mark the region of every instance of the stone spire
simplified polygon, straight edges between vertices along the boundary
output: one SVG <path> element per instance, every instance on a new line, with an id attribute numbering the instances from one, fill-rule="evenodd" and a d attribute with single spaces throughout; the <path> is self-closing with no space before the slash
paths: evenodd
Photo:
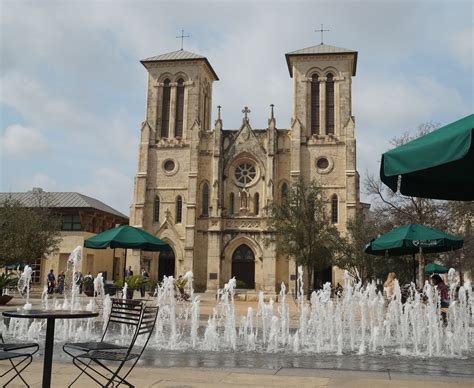
<path id="1" fill-rule="evenodd" d="M 268 121 L 269 128 L 270 127 L 276 128 L 276 120 L 274 116 L 274 104 L 270 104 L 270 109 L 271 107 L 270 113 L 270 117 Z"/>

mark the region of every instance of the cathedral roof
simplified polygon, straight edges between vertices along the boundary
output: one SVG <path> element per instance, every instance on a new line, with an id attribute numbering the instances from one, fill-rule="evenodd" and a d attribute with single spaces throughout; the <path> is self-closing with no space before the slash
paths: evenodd
<path id="1" fill-rule="evenodd" d="M 143 65 L 150 62 L 173 61 L 179 61 L 200 60 L 204 60 L 208 66 L 211 72 L 215 78 L 215 80 L 220 80 L 212 67 L 206 57 L 184 50 L 175 51 L 148 58 L 144 59 L 140 61 Z"/>
<path id="2" fill-rule="evenodd" d="M 353 72 L 352 72 L 354 76 L 356 72 L 357 55 L 357 51 L 352 50 L 333 46 L 324 44 L 317 45 L 298 50 L 285 54 L 286 59 L 290 74 L 290 76 L 293 76 L 292 72 L 292 68 L 290 64 L 290 57 L 297 56 L 325 55 L 346 54 L 354 54 Z"/>

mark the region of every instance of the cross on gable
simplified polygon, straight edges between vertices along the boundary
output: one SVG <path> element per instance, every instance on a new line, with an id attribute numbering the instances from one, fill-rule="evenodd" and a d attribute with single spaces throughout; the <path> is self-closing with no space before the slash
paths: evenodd
<path id="1" fill-rule="evenodd" d="M 244 121 L 247 122 L 248 122 L 248 114 L 252 112 L 251 111 L 246 105 L 242 111 L 243 114 L 244 112 Z"/>
<path id="2" fill-rule="evenodd" d="M 327 29 L 328 30 L 323 29 L 323 24 L 321 24 L 321 29 L 319 30 L 315 30 L 315 32 L 320 32 L 321 34 L 321 44 L 323 44 L 323 32 L 331 31 Z"/>

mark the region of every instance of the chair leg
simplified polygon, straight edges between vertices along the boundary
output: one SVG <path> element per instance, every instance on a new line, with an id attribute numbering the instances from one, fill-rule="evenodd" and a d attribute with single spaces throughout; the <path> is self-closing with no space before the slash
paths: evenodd
<path id="1" fill-rule="evenodd" d="M 91 361 L 90 360 L 88 364 L 87 362 L 87 366 L 83 367 L 85 368 L 80 367 L 76 364 L 74 364 L 77 368 L 81 370 L 80 374 L 68 385 L 68 387 L 72 387 L 73 384 L 83 375 L 86 368 L 90 365 Z M 73 359 L 73 364 L 74 362 L 74 357 Z"/>
<path id="2" fill-rule="evenodd" d="M 25 381 L 21 375 L 21 372 L 27 368 L 32 362 L 33 359 L 31 355 L 26 355 L 25 358 L 15 365 L 11 359 L 10 360 L 11 365 L 12 363 L 12 368 L 10 369 L 1 376 L 2 377 L 14 370 L 16 373 L 2 386 L 5 387 L 11 382 L 18 376 L 24 382 L 27 387 L 29 387 L 28 383 Z M 17 368 L 27 360 L 30 360 L 22 368 L 18 370 Z"/>
<path id="3" fill-rule="evenodd" d="M 82 361 L 76 357 L 73 358 L 73 363 L 77 368 L 81 370 L 81 371 L 80 375 L 67 387 L 71 387 L 77 380 L 82 374 L 85 374 L 101 386 L 103 386 L 102 383 L 89 373 L 85 370 L 90 369 L 98 374 L 102 377 L 104 377 L 93 368 L 90 365 L 92 361 L 91 359 L 87 364 Z M 78 364 L 82 364 L 82 366 L 80 365 Z"/>
<path id="4" fill-rule="evenodd" d="M 25 385 L 25 386 L 29 387 L 28 383 L 27 383 L 21 375 L 19 371 L 16 369 L 19 364 L 20 366 L 21 362 L 17 365 L 15 365 L 11 359 L 9 360 L 12 366 L 12 369 L 15 370 L 15 371 L 18 376 L 23 382 Z M 31 362 L 24 367 L 26 368 Z M 25 361 L 24 359 L 22 362 Z"/>

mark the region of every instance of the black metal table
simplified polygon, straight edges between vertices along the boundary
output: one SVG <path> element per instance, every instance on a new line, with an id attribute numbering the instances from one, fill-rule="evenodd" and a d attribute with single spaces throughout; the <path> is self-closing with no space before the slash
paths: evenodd
<path id="1" fill-rule="evenodd" d="M 55 319 L 76 319 L 97 317 L 98 313 L 87 311 L 48 310 L 24 310 L 20 311 L 7 311 L 3 312 L 4 317 L 17 318 L 47 319 L 46 338 L 45 345 L 42 388 L 51 388 L 51 378 L 53 351 L 54 337 Z"/>

